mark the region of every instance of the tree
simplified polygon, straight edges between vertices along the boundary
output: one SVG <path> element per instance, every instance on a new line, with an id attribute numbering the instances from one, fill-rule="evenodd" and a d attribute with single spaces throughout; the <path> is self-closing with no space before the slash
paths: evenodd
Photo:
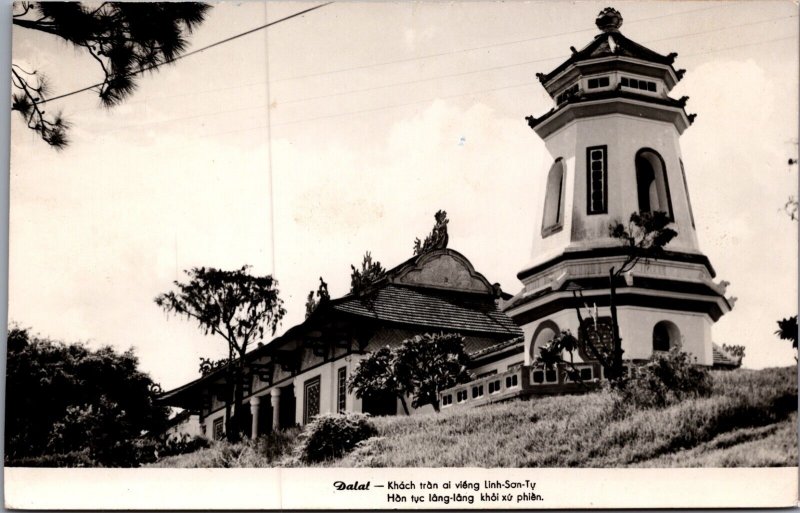
<path id="1" fill-rule="evenodd" d="M 348 388 L 359 398 L 384 394 L 390 394 L 400 399 L 405 412 L 409 414 L 405 396 L 412 395 L 412 407 L 417 408 L 431 403 L 437 413 L 440 409 L 438 396 L 440 391 L 472 379 L 467 369 L 469 358 L 463 347 L 463 339 L 460 335 L 448 334 L 426 334 L 413 337 L 404 341 L 396 348 L 384 347 L 372 353 L 359 362 L 349 381 Z"/>
<path id="2" fill-rule="evenodd" d="M 79 2 L 13 2 L 13 24 L 18 27 L 39 31 L 56 36 L 89 53 L 102 70 L 104 77 L 96 89 L 102 104 L 107 107 L 119 104 L 132 94 L 137 85 L 136 77 L 146 71 L 154 72 L 159 66 L 172 62 L 186 50 L 188 43 L 186 38 L 205 18 L 210 5 L 193 2 L 105 2 L 89 6 Z M 36 70 L 27 70 L 16 64 L 12 64 L 12 83 L 16 91 L 12 97 L 12 110 L 19 112 L 29 128 L 38 133 L 43 140 L 56 149 L 63 149 L 68 143 L 67 132 L 69 125 L 59 113 L 48 114 L 43 107 L 50 92 L 46 75 Z"/>
<path id="3" fill-rule="evenodd" d="M 262 340 L 266 329 L 274 334 L 286 312 L 277 287 L 278 283 L 270 276 L 259 277 L 250 275 L 248 265 L 239 269 L 230 271 L 201 267 L 186 271 L 188 283 L 173 282 L 178 290 L 159 295 L 155 299 L 156 304 L 167 312 L 196 321 L 205 334 L 219 335 L 227 342 L 228 352 L 227 374 L 225 384 L 226 411 L 225 415 L 226 431 L 230 440 L 239 439 L 241 432 L 240 420 L 244 395 L 246 362 L 244 357 L 251 342 Z"/>
<path id="4" fill-rule="evenodd" d="M 168 409 L 155 402 L 160 389 L 149 376 L 138 369 L 138 361 L 132 349 L 120 354 L 108 346 L 92 351 L 82 344 L 71 344 L 31 335 L 28 329 L 12 327 L 8 332 L 5 452 L 6 465 L 70 465 L 77 461 L 88 465 L 119 466 L 135 466 L 137 462 L 136 442 L 143 433 L 158 435 L 166 426 Z"/>
<path id="5" fill-rule="evenodd" d="M 779 329 L 774 332 L 781 340 L 788 340 L 792 341 L 792 347 L 796 350 L 798 347 L 798 320 L 797 315 L 777 321 Z"/>
<path id="6" fill-rule="evenodd" d="M 617 316 L 616 301 L 616 289 L 618 280 L 626 273 L 630 272 L 640 261 L 660 257 L 663 253 L 665 247 L 678 233 L 667 226 L 672 222 L 664 211 L 632 213 L 627 224 L 616 223 L 609 226 L 610 236 L 621 241 L 625 252 L 625 261 L 617 268 L 612 266 L 609 270 L 609 277 L 612 348 L 605 348 L 599 342 L 599 330 L 595 329 L 589 334 L 579 307 L 576 303 L 576 314 L 579 320 L 580 332 L 577 339 L 567 331 L 559 334 L 543 347 L 544 354 L 537 355 L 536 363 L 548 367 L 557 364 L 566 365 L 570 374 L 579 377 L 576 370 L 572 364 L 573 352 L 582 347 L 603 366 L 606 376 L 612 379 L 621 377 L 623 373 L 622 349 Z M 593 314 L 594 326 L 598 327 L 596 310 Z M 565 361 L 562 356 L 566 352 L 570 357 L 570 362 Z M 578 291 L 573 291 L 574 298 L 578 298 Z"/>
<path id="7" fill-rule="evenodd" d="M 378 260 L 373 261 L 371 254 L 368 250 L 363 258 L 360 270 L 351 265 L 351 284 L 350 293 L 360 296 L 366 293 L 370 286 L 385 276 L 386 271 Z"/>
<path id="8" fill-rule="evenodd" d="M 388 395 L 399 398 L 405 413 L 409 416 L 409 412 L 405 397 L 406 387 L 401 384 L 397 378 L 395 371 L 395 363 L 396 355 L 394 350 L 387 345 L 373 352 L 363 359 L 359 361 L 348 381 L 348 389 L 350 393 L 354 393 L 358 399 Z"/>
<path id="9" fill-rule="evenodd" d="M 468 371 L 469 358 L 464 349 L 463 337 L 455 334 L 423 334 L 404 341 L 396 350 L 395 373 L 399 382 L 404 386 L 408 394 L 412 395 L 412 406 L 417 408 L 430 403 L 436 412 L 440 412 L 439 395 L 440 391 L 471 380 L 472 378 Z"/>

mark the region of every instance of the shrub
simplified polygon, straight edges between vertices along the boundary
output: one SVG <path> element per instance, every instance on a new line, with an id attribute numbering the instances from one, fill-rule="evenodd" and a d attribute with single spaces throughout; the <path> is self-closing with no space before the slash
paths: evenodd
<path id="1" fill-rule="evenodd" d="M 159 457 L 163 457 L 184 454 L 194 452 L 200 449 L 209 447 L 210 441 L 206 438 L 198 435 L 192 436 L 186 433 L 181 436 L 175 436 L 169 437 L 161 443 L 157 449 Z"/>
<path id="2" fill-rule="evenodd" d="M 688 354 L 681 351 L 679 347 L 673 347 L 668 353 L 658 355 L 645 365 L 634 368 L 630 377 L 626 377 L 616 381 L 612 385 L 617 391 L 620 397 L 622 405 L 644 408 L 660 408 L 680 401 L 687 398 L 708 396 L 712 393 L 713 382 L 706 368 L 692 363 Z"/>
<path id="3" fill-rule="evenodd" d="M 299 437 L 294 457 L 305 463 L 315 463 L 330 459 L 338 458 L 349 452 L 360 442 L 376 435 L 378 431 L 367 414 L 346 412 L 338 414 L 325 414 L 317 416 L 314 421 L 308 424 Z"/>

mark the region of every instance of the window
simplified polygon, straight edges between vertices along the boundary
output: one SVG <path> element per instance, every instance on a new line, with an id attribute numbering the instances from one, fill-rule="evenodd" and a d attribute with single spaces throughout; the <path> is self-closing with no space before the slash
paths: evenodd
<path id="1" fill-rule="evenodd" d="M 605 76 L 603 77 L 593 78 L 588 80 L 588 89 L 594 89 L 598 88 L 607 87 L 610 85 L 609 77 Z"/>
<path id="2" fill-rule="evenodd" d="M 539 355 L 539 350 L 543 345 L 548 343 L 560 333 L 560 329 L 557 324 L 548 319 L 541 322 L 537 327 L 533 334 L 530 349 L 530 353 L 531 361 L 534 361 Z"/>
<path id="3" fill-rule="evenodd" d="M 606 154 L 607 150 L 607 146 L 587 147 L 587 215 L 607 213 L 607 158 Z"/>
<path id="4" fill-rule="evenodd" d="M 670 220 L 674 220 L 665 166 L 663 159 L 658 153 L 650 149 L 641 149 L 637 154 L 635 160 L 639 212 L 652 212 L 661 211 L 666 213 Z"/>
<path id="5" fill-rule="evenodd" d="M 465 390 L 460 390 L 462 391 L 457 391 L 456 397 L 458 403 L 462 403 L 466 401 L 467 399 L 467 391 Z"/>
<path id="6" fill-rule="evenodd" d="M 447 394 L 442 397 L 442 405 L 443 407 L 452 405 L 453 399 L 452 401 L 452 396 L 451 394 Z"/>
<path id="7" fill-rule="evenodd" d="M 593 379 L 593 369 L 590 367 L 579 368 L 580 379 L 584 381 L 588 381 Z"/>
<path id="8" fill-rule="evenodd" d="M 484 392 L 483 385 L 478 385 L 480 386 L 476 386 L 472 387 L 472 397 L 473 399 L 484 396 Z"/>
<path id="9" fill-rule="evenodd" d="M 622 77 L 620 80 L 620 84 L 624 87 L 652 92 L 657 92 L 657 87 L 655 82 L 627 77 Z"/>
<path id="10" fill-rule="evenodd" d="M 565 90 L 556 97 L 556 104 L 559 105 L 567 101 L 578 92 L 579 88 L 578 84 L 576 83 Z"/>
<path id="11" fill-rule="evenodd" d="M 501 388 L 501 382 L 500 380 L 497 380 L 493 381 L 488 384 L 488 388 L 489 394 L 491 394 L 499 392 Z"/>
<path id="12" fill-rule="evenodd" d="M 675 324 L 669 321 L 660 321 L 654 326 L 652 338 L 653 351 L 668 351 L 680 341 L 680 334 L 679 330 Z"/>
<path id="13" fill-rule="evenodd" d="M 321 389 L 320 377 L 318 376 L 305 382 L 304 387 L 304 412 L 303 419 L 305 424 L 309 423 L 316 416 L 320 413 L 320 403 Z"/>
<path id="14" fill-rule="evenodd" d="M 213 421 L 213 426 L 212 431 L 214 440 L 222 440 L 225 438 L 224 427 L 224 420 L 221 416 Z"/>
<path id="15" fill-rule="evenodd" d="M 695 228 L 695 224 L 692 207 L 690 199 L 688 187 L 688 183 L 686 179 L 684 165 L 682 161 L 683 160 L 679 160 L 685 191 L 689 212 L 691 223 L 693 228 Z"/>
<path id="16" fill-rule="evenodd" d="M 337 370 L 337 407 L 339 412 L 346 411 L 346 367 L 343 367 Z"/>
<path id="17" fill-rule="evenodd" d="M 540 369 L 538 370 L 534 370 L 532 374 L 532 378 L 533 384 L 539 385 L 544 384 L 552 384 L 558 382 L 557 373 L 555 369 Z"/>
<path id="18" fill-rule="evenodd" d="M 515 375 L 508 376 L 505 378 L 505 382 L 506 388 L 510 388 L 518 386 L 518 377 L 515 373 Z"/>
<path id="19" fill-rule="evenodd" d="M 563 226 L 564 208 L 564 185 L 566 173 L 563 158 L 559 157 L 554 162 L 549 171 L 547 179 L 542 226 L 542 236 L 545 237 L 560 230 Z"/>

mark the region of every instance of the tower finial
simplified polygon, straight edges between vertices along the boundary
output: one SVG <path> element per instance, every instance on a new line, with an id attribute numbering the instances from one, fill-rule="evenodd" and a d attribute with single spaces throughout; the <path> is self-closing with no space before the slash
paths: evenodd
<path id="1" fill-rule="evenodd" d="M 604 32 L 618 32 L 622 24 L 623 19 L 619 11 L 611 7 L 607 7 L 598 14 L 595 23 L 599 29 Z"/>

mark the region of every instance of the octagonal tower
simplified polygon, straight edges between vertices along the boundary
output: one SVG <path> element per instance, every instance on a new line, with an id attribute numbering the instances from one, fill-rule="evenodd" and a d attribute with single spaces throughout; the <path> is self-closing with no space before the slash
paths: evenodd
<path id="1" fill-rule="evenodd" d="M 613 8 L 603 9 L 595 21 L 601 32 L 583 49 L 575 50 L 567 60 L 547 74 L 536 74 L 556 105 L 541 117 L 527 117 L 530 126 L 544 141 L 553 163 L 539 175 L 541 211 L 534 221 L 533 252 L 528 265 L 517 274 L 525 288 L 504 306 L 506 311 L 525 331 L 525 364 L 530 364 L 540 345 L 547 342 L 557 330 L 570 329 L 577 334 L 578 320 L 574 307 L 590 307 L 602 322 L 609 322 L 609 268 L 618 268 L 626 258 L 619 241 L 609 236 L 609 224 L 627 220 L 634 211 L 665 211 L 678 234 L 660 259 L 640 263 L 616 284 L 619 325 L 625 359 L 643 360 L 678 343 L 701 364 L 712 365 L 711 325 L 732 308 L 733 299 L 724 298 L 726 282 L 715 284 L 713 267 L 699 248 L 678 137 L 692 124 L 695 116 L 683 110 L 689 97 L 674 99 L 668 94 L 685 73 L 672 67 L 677 54 L 661 55 L 626 38 L 620 31 L 622 16 Z"/>

